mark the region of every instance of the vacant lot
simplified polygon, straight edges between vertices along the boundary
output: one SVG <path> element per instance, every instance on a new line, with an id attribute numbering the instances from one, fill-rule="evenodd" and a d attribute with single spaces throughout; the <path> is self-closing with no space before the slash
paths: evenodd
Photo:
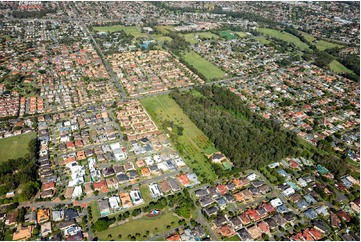
<path id="1" fill-rule="evenodd" d="M 205 178 L 213 180 L 216 176 L 209 161 L 205 158 L 204 153 L 212 153 L 216 151 L 213 145 L 209 140 L 188 117 L 173 99 L 166 95 L 162 95 L 154 97 L 148 97 L 140 100 L 142 104 L 147 110 L 160 128 L 162 123 L 164 120 L 170 120 L 184 128 L 183 135 L 175 137 L 178 144 L 179 142 L 178 148 L 186 162 L 188 166 L 194 169 Z"/>
<path id="2" fill-rule="evenodd" d="M 178 226 L 178 220 L 180 219 L 171 212 L 170 213 L 166 213 L 159 216 L 150 218 L 144 215 L 142 218 L 128 222 L 119 226 L 107 229 L 107 230 L 96 233 L 96 236 L 98 236 L 99 240 L 108 240 L 112 239 L 117 240 L 125 240 L 129 241 L 131 239 L 127 235 L 134 236 L 138 232 L 141 236 L 136 240 L 146 240 L 146 238 L 152 237 L 156 234 L 159 234 L 165 231 L 169 230 Z M 111 233 L 112 238 L 107 237 Z M 168 225 L 171 228 L 167 228 Z"/>
<path id="3" fill-rule="evenodd" d="M 161 42 L 161 43 L 165 41 L 170 41 L 173 39 L 168 36 L 158 35 L 153 34 L 155 35 L 152 35 L 152 36 L 157 42 Z"/>
<path id="4" fill-rule="evenodd" d="M 23 157 L 28 153 L 28 145 L 31 140 L 35 138 L 36 138 L 36 132 L 31 132 L 33 133 L 29 133 L 3 139 L 0 139 L 0 162 L 5 161 L 9 159 L 14 159 L 18 158 Z"/>
<path id="5" fill-rule="evenodd" d="M 92 221 L 97 221 L 100 216 L 101 216 L 97 201 L 94 201 L 90 202 L 88 206 L 90 206 L 91 207 L 92 217 L 93 218 Z"/>
<path id="6" fill-rule="evenodd" d="M 297 37 L 293 35 L 286 32 L 282 32 L 278 30 L 266 28 L 260 28 L 256 30 L 265 35 L 271 36 L 271 37 L 285 41 L 289 43 L 293 43 L 294 45 L 302 50 L 309 50 L 309 46 L 305 43 L 303 42 Z"/>
<path id="7" fill-rule="evenodd" d="M 194 33 L 190 33 L 184 34 L 183 35 L 185 39 L 185 40 L 192 44 L 194 44 L 198 42 L 196 36 L 198 36 L 200 38 L 219 39 L 219 36 L 214 34 L 210 32 L 198 32 Z"/>
<path id="8" fill-rule="evenodd" d="M 94 31 L 105 32 L 114 32 L 118 31 L 123 30 L 128 34 L 133 35 L 135 38 L 140 37 L 144 37 L 148 36 L 144 33 L 141 33 L 140 29 L 136 26 L 128 26 L 118 25 L 114 25 L 112 26 L 107 26 L 97 27 L 93 27 Z"/>
<path id="9" fill-rule="evenodd" d="M 204 75 L 208 82 L 209 81 L 213 79 L 218 79 L 222 78 L 226 75 L 223 71 L 213 64 L 196 53 L 192 51 L 183 55 L 183 58 L 191 65 Z"/>
<path id="10" fill-rule="evenodd" d="M 353 73 L 352 71 L 347 68 L 339 62 L 337 60 L 333 60 L 329 65 L 330 69 L 335 72 L 338 73 L 342 73 L 344 72 L 349 73 Z"/>

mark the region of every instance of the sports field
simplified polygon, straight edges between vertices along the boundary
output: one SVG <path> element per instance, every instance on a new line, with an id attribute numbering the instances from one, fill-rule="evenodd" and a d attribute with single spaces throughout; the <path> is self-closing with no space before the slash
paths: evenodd
<path id="1" fill-rule="evenodd" d="M 222 78 L 226 75 L 223 71 L 213 64 L 196 53 L 192 51 L 182 55 L 186 62 L 187 62 L 195 68 L 206 77 L 207 81 L 209 81 L 213 79 L 218 79 Z"/>
<path id="2" fill-rule="evenodd" d="M 3 139 L 0 139 L 0 162 L 5 161 L 9 159 L 14 159 L 18 158 L 23 157 L 28 153 L 28 145 L 31 140 L 35 138 L 36 138 L 36 132 L 31 132 L 33 133 L 29 133 L 16 136 Z"/>
<path id="3" fill-rule="evenodd" d="M 151 35 L 157 42 L 161 42 L 161 43 L 165 41 L 171 41 L 172 39 L 171 37 L 167 36 L 153 34 Z"/>
<path id="4" fill-rule="evenodd" d="M 211 38 L 218 39 L 219 39 L 219 36 L 214 34 L 210 32 L 194 32 L 196 33 L 191 33 L 183 34 L 184 37 L 186 41 L 192 44 L 198 43 L 196 36 L 198 36 L 200 38 L 206 38 L 213 39 Z"/>
<path id="5" fill-rule="evenodd" d="M 260 28 L 256 30 L 265 35 L 271 36 L 271 37 L 285 41 L 289 43 L 293 43 L 294 45 L 298 47 L 302 50 L 310 50 L 308 45 L 300 40 L 299 38 L 291 34 L 286 32 L 282 32 L 278 30 L 267 28 Z"/>
<path id="6" fill-rule="evenodd" d="M 222 31 L 219 33 L 221 37 L 226 39 L 228 40 L 237 38 L 235 33 L 231 32 L 233 31 L 228 31 L 228 30 L 226 31 Z"/>
<path id="7" fill-rule="evenodd" d="M 179 143 L 178 147 L 174 144 L 180 151 L 188 166 L 196 170 L 201 174 L 204 174 L 204 177 L 212 180 L 217 178 L 210 163 L 206 158 L 204 154 L 205 153 L 209 154 L 217 151 L 207 137 L 188 117 L 174 100 L 167 95 L 158 95 L 160 96 L 149 97 L 139 100 L 146 109 L 158 126 L 161 127 L 161 123 L 166 120 L 170 120 L 184 128 L 183 135 L 176 138 L 177 143 Z"/>
<path id="8" fill-rule="evenodd" d="M 114 25 L 112 26 L 107 26 L 97 27 L 93 27 L 94 31 L 103 32 L 114 32 L 118 31 L 123 30 L 128 34 L 133 35 L 135 38 L 140 37 L 144 37 L 148 36 L 144 33 L 141 33 L 140 29 L 136 26 L 128 26 L 118 25 Z"/>

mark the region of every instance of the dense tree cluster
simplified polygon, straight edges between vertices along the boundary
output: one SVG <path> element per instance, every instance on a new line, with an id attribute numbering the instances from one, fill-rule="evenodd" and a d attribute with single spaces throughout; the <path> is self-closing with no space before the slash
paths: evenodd
<path id="1" fill-rule="evenodd" d="M 295 154 L 294 144 L 297 142 L 297 137 L 294 133 L 284 130 L 276 123 L 266 119 L 253 112 L 234 94 L 228 90 L 215 86 L 206 86 L 197 90 L 202 93 L 203 97 L 195 97 L 191 92 L 182 93 L 175 91 L 170 94 L 175 100 L 184 110 L 190 118 L 210 139 L 215 144 L 217 148 L 221 150 L 234 162 L 236 167 L 243 168 L 252 168 L 265 165 L 273 161 L 282 159 L 283 157 Z"/>
<path id="2" fill-rule="evenodd" d="M 304 156 L 315 161 L 324 166 L 336 176 L 340 176 L 350 172 L 344 160 L 336 156 L 331 152 L 323 150 L 322 145 L 315 147 L 307 145 L 298 138 L 296 134 L 291 131 L 283 129 L 277 121 L 273 120 L 267 119 L 250 110 L 248 106 L 235 94 L 225 88 L 212 85 L 214 86 L 205 86 L 195 89 L 203 95 L 195 95 L 191 92 L 180 92 L 176 90 L 170 93 L 172 97 L 191 119 L 227 157 L 229 157 L 236 167 L 232 170 L 252 168 L 259 168 L 288 156 Z M 277 174 L 269 174 L 277 178 Z M 286 106 L 289 100 L 284 100 Z"/>
<path id="3" fill-rule="evenodd" d="M 103 231 L 109 228 L 109 226 L 115 222 L 117 220 L 114 218 L 103 217 L 105 218 L 101 218 L 96 221 L 93 225 L 93 229 L 97 231 Z"/>
<path id="4" fill-rule="evenodd" d="M 174 32 L 170 32 L 166 34 L 173 39 L 170 41 L 164 41 L 164 46 L 166 47 L 174 53 L 174 54 L 179 55 L 183 52 L 187 51 L 189 48 L 189 44 L 185 39 L 184 37 Z"/>
<path id="5" fill-rule="evenodd" d="M 14 18 L 41 18 L 47 15 L 47 14 L 56 13 L 56 9 L 42 9 L 44 10 L 34 11 L 13 11 L 12 14 Z"/>

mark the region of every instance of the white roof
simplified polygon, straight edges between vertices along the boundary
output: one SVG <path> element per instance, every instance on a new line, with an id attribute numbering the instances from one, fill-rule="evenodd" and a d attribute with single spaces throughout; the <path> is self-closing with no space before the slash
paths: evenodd
<path id="1" fill-rule="evenodd" d="M 270 202 L 272 206 L 276 208 L 277 207 L 283 204 L 281 200 L 278 198 L 276 198 L 270 201 Z"/>
<path id="2" fill-rule="evenodd" d="M 74 189 L 72 196 L 72 198 L 80 197 L 82 194 L 82 187 L 80 186 L 76 186 Z"/>
<path id="3" fill-rule="evenodd" d="M 109 202 L 110 206 L 112 209 L 116 209 L 119 208 L 120 201 L 119 196 L 113 196 L 109 198 Z"/>
<path id="4" fill-rule="evenodd" d="M 295 193 L 295 190 L 291 187 L 283 191 L 283 193 L 285 196 L 289 196 Z"/>

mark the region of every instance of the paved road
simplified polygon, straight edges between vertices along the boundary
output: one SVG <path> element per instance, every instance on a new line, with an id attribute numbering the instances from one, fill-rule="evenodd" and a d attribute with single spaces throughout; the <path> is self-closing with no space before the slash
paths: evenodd
<path id="1" fill-rule="evenodd" d="M 91 222 L 89 218 L 88 211 L 85 207 L 83 210 L 83 212 L 86 216 L 87 217 L 87 221 L 88 237 L 88 241 L 92 241 L 93 239 L 92 231 L 91 226 Z"/>

